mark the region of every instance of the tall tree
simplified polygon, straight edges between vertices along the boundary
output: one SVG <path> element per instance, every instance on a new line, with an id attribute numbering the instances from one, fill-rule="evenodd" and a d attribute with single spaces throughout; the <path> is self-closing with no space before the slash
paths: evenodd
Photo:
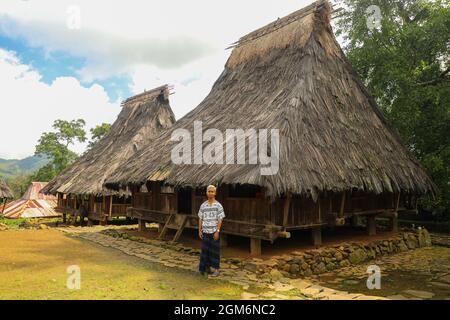
<path id="1" fill-rule="evenodd" d="M 90 129 L 91 135 L 91 140 L 88 145 L 88 149 L 90 149 L 110 131 L 111 125 L 112 124 L 105 123 L 100 124 L 102 125 L 98 125 L 94 128 L 92 128 Z"/>
<path id="2" fill-rule="evenodd" d="M 448 0 L 425 1 L 421 0 L 340 0 L 339 3 L 343 10 L 336 21 L 337 33 L 344 41 L 344 49 L 350 61 L 378 102 L 387 119 L 399 132 L 410 149 L 421 162 L 441 191 L 436 199 L 423 198 L 423 207 L 432 211 L 437 215 L 450 217 L 450 50 L 450 6 Z"/>
<path id="3" fill-rule="evenodd" d="M 49 163 L 37 171 L 33 177 L 35 180 L 48 181 L 58 174 L 70 164 L 77 159 L 78 155 L 68 148 L 76 142 L 86 142 L 86 133 L 84 129 L 85 121 L 81 119 L 77 120 L 68 121 L 62 120 L 56 120 L 53 125 L 55 132 L 47 132 L 43 133 L 36 146 L 35 153 L 37 155 L 45 155 L 50 159 Z"/>

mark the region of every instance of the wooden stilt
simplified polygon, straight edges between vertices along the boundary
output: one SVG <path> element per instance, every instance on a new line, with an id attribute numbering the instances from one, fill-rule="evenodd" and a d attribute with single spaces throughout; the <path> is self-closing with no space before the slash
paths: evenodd
<path id="1" fill-rule="evenodd" d="M 395 213 L 390 220 L 391 220 L 391 231 L 394 232 L 398 232 L 398 217 L 397 213 Z"/>
<path id="2" fill-rule="evenodd" d="M 367 216 L 367 234 L 370 236 L 376 235 L 376 223 L 375 216 L 373 215 L 369 215 L 371 216 Z"/>
<path id="3" fill-rule="evenodd" d="M 357 215 L 353 215 L 351 219 L 351 223 L 352 227 L 358 227 L 359 224 L 359 220 Z"/>
<path id="4" fill-rule="evenodd" d="M 228 246 L 228 244 L 227 235 L 225 234 L 220 234 L 220 247 L 223 248 Z"/>
<path id="5" fill-rule="evenodd" d="M 67 214 L 65 213 L 62 214 L 63 219 L 63 223 L 66 223 L 67 221 Z"/>
<path id="6" fill-rule="evenodd" d="M 321 229 L 320 227 L 316 227 L 311 230 L 312 244 L 316 247 L 320 247 L 322 244 L 322 240 Z"/>
<path id="7" fill-rule="evenodd" d="M 250 238 L 250 254 L 253 256 L 260 256 L 261 254 L 261 239 Z"/>
<path id="8" fill-rule="evenodd" d="M 6 204 L 7 198 L 3 198 L 3 203 L 2 212 L 1 212 L 3 216 L 5 208 Z"/>
<path id="9" fill-rule="evenodd" d="M 143 220 L 139 219 L 138 222 L 138 231 L 142 232 L 146 231 L 146 224 L 145 220 Z"/>

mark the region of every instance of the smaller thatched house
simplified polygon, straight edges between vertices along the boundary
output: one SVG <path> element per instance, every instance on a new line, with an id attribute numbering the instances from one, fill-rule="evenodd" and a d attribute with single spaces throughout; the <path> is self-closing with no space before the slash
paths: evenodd
<path id="1" fill-rule="evenodd" d="M 20 199 L 8 203 L 3 212 L 3 217 L 8 219 L 29 218 L 44 218 L 61 216 L 55 209 L 57 205 L 57 198 L 54 196 L 41 193 L 42 188 L 48 183 L 45 182 L 32 182 L 28 189 Z"/>
<path id="2" fill-rule="evenodd" d="M 3 177 L 0 177 L 0 201 L 4 202 L 3 203 L 1 208 L 2 210 L 0 213 L 3 213 L 3 211 L 5 208 L 6 202 L 8 198 L 13 198 L 14 196 L 12 191 L 7 184 Z"/>
<path id="3" fill-rule="evenodd" d="M 169 105 L 169 87 L 165 85 L 129 98 L 122 103 L 122 109 L 117 119 L 113 124 L 109 132 L 88 151 L 44 188 L 44 193 L 58 194 L 58 211 L 81 214 L 81 209 L 88 214 L 89 220 L 98 220 L 104 222 L 114 217 L 125 216 L 127 208 L 132 204 L 128 191 L 114 192 L 103 188 L 103 183 L 108 176 L 125 163 L 143 146 L 148 143 L 162 131 L 172 126 L 175 121 L 175 117 Z"/>
<path id="4" fill-rule="evenodd" d="M 2 199 L 13 198 L 14 196 L 12 191 L 7 184 L 3 177 L 0 177 L 0 199 Z"/>
<path id="5" fill-rule="evenodd" d="M 260 254 L 261 240 L 274 241 L 280 237 L 288 237 L 297 230 L 311 229 L 313 244 L 320 245 L 322 227 L 341 225 L 359 216 L 366 217 L 369 235 L 375 233 L 375 217 L 388 214 L 395 230 L 397 212 L 415 205 L 411 201 L 418 195 L 434 192 L 435 187 L 419 163 L 402 143 L 398 134 L 390 127 L 376 103 L 346 58 L 334 36 L 330 22 L 331 5 L 326 1 L 320 0 L 243 37 L 236 43 L 223 71 L 206 98 L 195 108 L 113 174 L 105 185 L 115 190 L 129 188 L 133 189 L 134 204 L 130 211 L 132 216 L 141 220 L 158 222 L 164 225 L 161 235 L 168 229 L 198 228 L 198 208 L 205 199 L 204 190 L 208 184 L 218 185 L 218 200 L 223 204 L 227 217 L 221 230 L 222 237 L 227 234 L 250 237 L 251 253 Z M 262 161 L 250 161 L 249 143 L 238 143 L 233 136 L 214 140 L 216 162 L 207 163 L 201 159 L 212 143 L 210 138 L 201 140 L 208 131 L 224 135 L 230 129 L 279 131 L 279 137 L 271 145 L 279 144 L 279 170 L 270 176 L 261 173 L 268 166 Z M 200 143 L 183 149 L 188 161 L 176 162 L 171 158 L 179 143 L 172 139 L 172 133 L 186 132 L 188 137 L 200 136 Z M 224 156 L 230 155 L 232 160 L 237 154 L 245 154 L 241 163 L 225 161 Z M 203 128 L 199 135 L 195 131 L 196 123 L 201 122 Z M 259 153 L 260 160 L 277 154 Z M 140 185 L 146 185 L 149 192 L 140 192 Z"/>

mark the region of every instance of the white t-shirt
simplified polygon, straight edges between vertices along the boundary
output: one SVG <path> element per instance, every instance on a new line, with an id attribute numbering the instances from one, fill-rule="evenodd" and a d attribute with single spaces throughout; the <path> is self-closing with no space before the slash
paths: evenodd
<path id="1" fill-rule="evenodd" d="M 198 214 L 199 218 L 202 219 L 202 228 L 203 232 L 209 234 L 217 232 L 218 224 L 219 220 L 223 219 L 225 216 L 224 210 L 222 206 L 219 202 L 216 201 L 210 205 L 208 201 L 205 201 L 200 207 Z"/>

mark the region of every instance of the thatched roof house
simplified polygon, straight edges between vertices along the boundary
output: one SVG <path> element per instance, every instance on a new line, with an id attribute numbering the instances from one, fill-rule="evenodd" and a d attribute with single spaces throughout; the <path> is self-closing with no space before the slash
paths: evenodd
<path id="1" fill-rule="evenodd" d="M 264 187 L 267 195 L 274 197 L 289 193 L 311 195 L 315 199 L 323 192 L 341 192 L 349 190 L 358 190 L 377 194 L 402 192 L 418 194 L 433 192 L 435 187 L 418 162 L 402 143 L 398 135 L 387 123 L 376 103 L 348 61 L 335 38 L 330 25 L 331 7 L 327 1 L 317 1 L 309 6 L 274 22 L 243 37 L 236 43 L 223 72 L 204 101 L 114 173 L 108 180 L 107 186 L 116 189 L 123 188 L 131 184 L 141 184 L 147 181 L 162 181 L 177 186 L 205 186 L 209 184 L 249 184 Z M 176 143 L 170 140 L 172 131 L 182 128 L 193 132 L 193 121 L 202 121 L 203 131 L 212 128 L 222 130 L 239 128 L 270 129 L 275 128 L 280 130 L 280 155 L 279 172 L 275 175 L 264 176 L 260 174 L 261 164 L 231 165 L 176 165 L 171 162 L 171 151 Z"/>
<path id="2" fill-rule="evenodd" d="M 164 236 L 167 229 L 177 228 L 176 239 L 184 227 L 197 228 L 197 210 L 205 198 L 201 188 L 213 183 L 219 186 L 218 200 L 223 204 L 227 217 L 220 233 L 250 237 L 251 253 L 258 255 L 261 250 L 261 239 L 273 241 L 279 237 L 288 237 L 293 230 L 312 229 L 313 244 L 321 244 L 321 226 L 342 225 L 361 215 L 366 216 L 369 235 L 376 232 L 375 215 L 390 216 L 395 231 L 397 212 L 413 206 L 415 195 L 433 192 L 435 187 L 418 162 L 402 143 L 397 133 L 389 126 L 375 102 L 349 63 L 335 38 L 330 23 L 331 7 L 327 1 L 318 1 L 243 37 L 236 43 L 223 72 L 208 95 L 199 105 L 139 152 L 107 179 L 106 186 L 116 190 L 127 188 L 133 189 L 134 205 L 129 211 L 132 217 L 165 224 L 160 236 Z M 250 162 L 249 143 L 233 143 L 236 139 L 225 135 L 228 129 L 279 130 L 279 170 L 270 176 L 261 174 L 267 165 L 262 162 L 263 157 L 259 154 L 259 162 Z M 246 148 L 244 164 L 208 164 L 201 158 L 213 143 L 202 135 L 209 129 L 215 129 L 214 145 L 223 162 L 228 154 L 236 156 Z M 194 141 L 188 148 L 177 149 L 181 142 L 171 140 L 173 133 L 180 134 L 182 129 Z M 190 159 L 177 165 L 171 159 L 173 150 L 186 152 Z M 148 194 L 140 192 L 138 187 L 146 183 Z M 196 122 L 201 121 L 202 131 L 195 133 Z M 258 136 L 258 150 L 264 141 Z M 216 140 L 217 132 L 226 138 Z M 196 144 L 196 136 L 203 140 Z M 276 138 L 270 148 L 278 143 Z M 273 133 L 269 139 L 277 136 Z"/>
<path id="3" fill-rule="evenodd" d="M 164 130 L 172 126 L 175 121 L 175 117 L 169 105 L 169 87 L 165 85 L 132 97 L 124 101 L 122 105 L 122 110 L 108 133 L 78 160 L 49 183 L 43 191 L 47 193 L 55 193 L 86 195 L 109 195 L 109 191 L 103 188 L 104 181 L 110 174 L 123 165 L 142 147 Z"/>
<path id="4" fill-rule="evenodd" d="M 4 177 L 0 177 L 0 200 L 2 199 L 9 198 L 13 198 L 14 196 L 12 191 L 6 183 L 6 181 L 2 178 Z"/>
<path id="5" fill-rule="evenodd" d="M 9 219 L 28 218 L 32 218 L 55 217 L 61 215 L 55 211 L 57 204 L 56 197 L 51 195 L 46 195 L 41 192 L 42 188 L 46 186 L 46 182 L 32 182 L 27 190 L 20 199 L 11 202 L 6 205 L 2 216 Z"/>

